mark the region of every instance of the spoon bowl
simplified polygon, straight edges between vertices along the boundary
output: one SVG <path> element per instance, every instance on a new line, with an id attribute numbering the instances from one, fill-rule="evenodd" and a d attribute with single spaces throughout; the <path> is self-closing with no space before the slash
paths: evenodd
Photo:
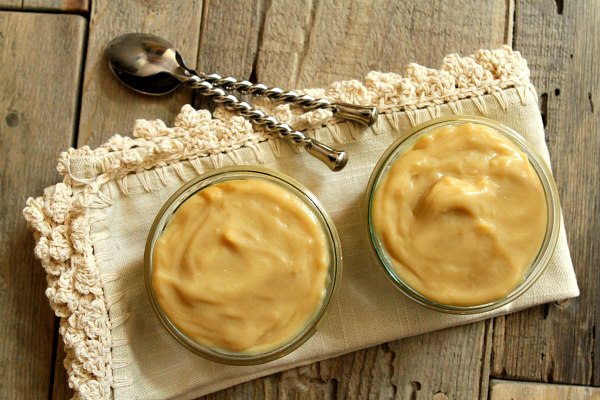
<path id="1" fill-rule="evenodd" d="M 131 89 L 141 93 L 155 96 L 167 94 L 178 88 L 181 84 L 189 81 L 194 73 L 186 67 L 181 56 L 168 41 L 151 34 L 132 33 L 117 37 L 108 44 L 106 51 L 110 69 L 121 82 Z"/>

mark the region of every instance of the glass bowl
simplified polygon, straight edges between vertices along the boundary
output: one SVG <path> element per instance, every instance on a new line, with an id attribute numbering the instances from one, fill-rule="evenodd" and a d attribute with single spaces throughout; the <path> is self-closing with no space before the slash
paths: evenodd
<path id="1" fill-rule="evenodd" d="M 367 211 L 366 222 L 370 245 L 380 265 L 396 287 L 413 300 L 423 305 L 441 312 L 457 314 L 471 314 L 489 311 L 500 307 L 514 300 L 525 292 L 539 277 L 547 266 L 556 246 L 560 223 L 560 208 L 557 190 L 549 168 L 544 160 L 528 143 L 522 136 L 510 128 L 495 121 L 485 118 L 473 116 L 456 116 L 450 117 L 438 118 L 417 126 L 389 147 L 380 159 L 371 176 L 367 190 Z M 401 278 L 394 268 L 390 259 L 373 225 L 372 216 L 372 211 L 374 196 L 379 185 L 386 174 L 397 159 L 414 145 L 418 138 L 439 128 L 446 126 L 466 123 L 472 123 L 486 126 L 492 128 L 515 144 L 526 154 L 542 185 L 544 191 L 547 209 L 547 220 L 545 234 L 537 255 L 526 271 L 522 280 L 512 291 L 502 298 L 483 304 L 465 306 L 439 303 L 427 297 L 420 293 Z"/>
<path id="2" fill-rule="evenodd" d="M 315 331 L 326 314 L 327 308 L 338 285 L 341 273 L 342 263 L 341 249 L 338 235 L 333 222 L 313 193 L 297 181 L 285 175 L 265 168 L 246 166 L 218 169 L 200 176 L 187 183 L 168 199 L 156 216 L 149 233 L 146 244 L 144 262 L 146 288 L 153 308 L 166 330 L 181 344 L 189 350 L 209 360 L 232 365 L 248 365 L 265 363 L 281 357 L 293 351 L 309 339 Z M 279 347 L 260 353 L 234 352 L 224 349 L 208 347 L 195 341 L 176 326 L 160 305 L 152 283 L 153 267 L 153 254 L 156 242 L 179 207 L 194 194 L 208 187 L 224 181 L 245 179 L 259 179 L 274 183 L 296 195 L 312 212 L 321 226 L 325 237 L 329 255 L 329 263 L 323 300 L 303 328 L 296 335 Z"/>

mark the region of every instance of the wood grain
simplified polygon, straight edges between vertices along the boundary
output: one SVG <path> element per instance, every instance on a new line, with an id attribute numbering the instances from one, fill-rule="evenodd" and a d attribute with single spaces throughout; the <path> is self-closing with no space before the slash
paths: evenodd
<path id="1" fill-rule="evenodd" d="M 26 10 L 46 10 L 64 12 L 70 12 L 85 13 L 89 10 L 90 0 L 0 0 L 0 8 Z"/>
<path id="2" fill-rule="evenodd" d="M 20 9 L 22 5 L 22 0 L 0 0 L 0 8 L 5 9 Z"/>
<path id="3" fill-rule="evenodd" d="M 109 70 L 104 50 L 110 40 L 119 35 L 132 32 L 150 32 L 171 41 L 180 51 L 186 60 L 196 60 L 202 8 L 202 0 L 172 1 L 150 0 L 140 0 L 116 3 L 108 0 L 97 0 L 92 3 L 87 54 L 84 75 L 84 81 L 78 140 L 78 146 L 89 145 L 94 147 L 104 142 L 115 133 L 130 135 L 135 120 L 139 118 L 162 119 L 170 126 L 183 105 L 191 102 L 191 92 L 183 88 L 167 96 L 155 97 L 138 94 L 120 84 Z M 190 67 L 196 67 L 192 61 Z"/>
<path id="4" fill-rule="evenodd" d="M 0 397 L 4 399 L 47 398 L 51 380 L 52 350 L 55 332 L 55 319 L 44 295 L 46 285 L 44 272 L 33 256 L 33 241 L 21 213 L 28 195 L 40 194 L 43 188 L 57 181 L 58 177 L 53 167 L 58 153 L 71 144 L 76 118 L 80 68 L 86 19 L 75 15 L 48 15 L 0 11 L 0 145 L 0 214 L 0 283 Z M 44 77 L 49 79 L 32 79 L 32 77 Z"/>
<path id="5" fill-rule="evenodd" d="M 263 22 L 265 4 L 259 0 L 254 0 L 234 2 L 227 2 L 211 0 L 205 0 L 204 6 L 197 64 L 198 70 L 207 73 L 215 73 L 233 76 L 240 79 L 250 79 L 255 60 L 260 32 L 260 28 Z"/>
<path id="6" fill-rule="evenodd" d="M 252 0 L 233 2 L 209 0 L 204 0 L 197 63 L 198 71 L 206 73 L 217 73 L 223 76 L 232 76 L 239 79 L 252 79 L 258 48 L 258 42 L 264 20 L 264 2 L 260 0 Z M 194 93 L 193 107 L 214 110 L 214 102 Z M 248 98 L 243 96 L 237 96 L 243 99 Z"/>
<path id="7" fill-rule="evenodd" d="M 245 65 L 236 67 L 242 77 L 252 67 L 257 81 L 284 87 L 313 87 L 341 79 L 361 77 L 371 69 L 399 71 L 404 64 L 413 61 L 436 67 L 447 52 L 469 53 L 481 48 L 493 48 L 503 44 L 508 27 L 513 25 L 505 19 L 512 16 L 510 3 L 499 1 L 484 3 L 464 1 L 426 3 L 417 1 L 402 3 L 357 1 L 338 3 L 330 1 L 316 2 L 290 2 L 274 0 L 257 4 L 255 9 L 266 14 L 262 18 L 249 8 L 244 8 L 244 21 L 264 19 L 264 27 L 252 27 L 263 31 L 258 44 L 258 56 L 254 65 L 250 56 L 238 56 Z M 390 343 L 281 373 L 236 386 L 205 397 L 205 399 L 236 399 L 259 398 L 271 399 L 400 398 L 421 399 L 486 398 L 488 390 L 489 356 L 491 349 L 491 322 L 481 322 Z M 202 46 L 197 60 L 204 62 L 202 70 L 227 73 L 228 64 L 203 53 L 209 49 Z M 230 28 L 203 18 L 202 37 L 227 37 Z M 228 2 L 219 2 L 218 15 L 228 16 L 241 6 Z M 247 40 L 242 50 L 227 45 L 223 54 L 227 55 L 234 50 L 246 55 L 253 51 L 253 41 Z M 473 29 L 473 19 L 479 28 Z"/>
<path id="8" fill-rule="evenodd" d="M 599 211 L 600 199 L 600 136 L 598 130 L 600 114 L 596 104 L 600 104 L 600 69 L 597 58 L 600 51 L 600 3 L 595 1 L 581 2 L 559 2 L 519 1 L 516 5 L 515 46 L 528 60 L 534 82 L 540 95 L 541 110 L 546 124 L 547 139 L 562 205 L 571 253 L 581 291 L 579 298 L 560 303 L 546 305 L 496 319 L 494 337 L 492 374 L 499 378 L 592 385 L 600 385 L 600 357 L 594 356 L 600 353 L 600 337 L 596 331 L 600 315 L 600 275 L 597 270 L 600 263 L 600 242 L 597 238 L 600 227 Z"/>
<path id="9" fill-rule="evenodd" d="M 526 400 L 535 399 L 558 400 L 566 399 L 573 400 L 600 400 L 600 388 L 585 386 L 559 385 L 553 384 L 545 384 L 526 382 L 520 382 L 496 380 L 491 380 L 490 387 L 490 400 Z"/>
<path id="10" fill-rule="evenodd" d="M 346 2 L 324 1 L 306 1 L 290 2 L 283 0 L 273 0 L 267 10 L 263 35 L 261 39 L 257 66 L 257 76 L 266 83 L 300 88 L 326 85 L 336 80 L 362 77 L 371 70 L 401 72 L 406 63 L 415 62 L 436 68 L 447 53 L 458 52 L 464 54 L 470 54 L 481 47 L 492 48 L 501 46 L 505 40 L 506 33 L 509 2 L 502 0 L 482 2 L 474 0 L 432 1 L 425 2 L 416 0 L 402 2 L 355 0 Z"/>

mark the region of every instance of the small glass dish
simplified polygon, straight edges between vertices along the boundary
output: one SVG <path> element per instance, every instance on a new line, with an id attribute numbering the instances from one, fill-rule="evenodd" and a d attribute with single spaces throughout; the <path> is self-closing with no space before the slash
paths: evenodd
<path id="1" fill-rule="evenodd" d="M 146 288 L 154 311 L 167 331 L 181 344 L 194 353 L 212 361 L 232 365 L 249 365 L 265 363 L 282 357 L 296 349 L 309 339 L 317 329 L 339 284 L 342 266 L 342 259 L 340 241 L 332 220 L 314 194 L 297 181 L 283 174 L 264 168 L 250 166 L 222 168 L 206 173 L 188 182 L 168 199 L 156 216 L 149 233 L 146 244 L 144 262 Z M 153 253 L 156 242 L 177 210 L 185 201 L 198 192 L 211 186 L 228 180 L 259 179 L 274 183 L 296 195 L 312 212 L 322 227 L 329 254 L 329 262 L 323 299 L 321 303 L 309 320 L 297 334 L 281 346 L 262 353 L 234 352 L 223 349 L 208 347 L 197 342 L 180 330 L 170 319 L 160 305 L 152 283 L 153 269 Z"/>
<path id="2" fill-rule="evenodd" d="M 480 313 L 496 309 L 511 302 L 528 290 L 540 276 L 548 264 L 556 246 L 560 224 L 560 207 L 557 189 L 549 168 L 544 160 L 527 142 L 522 136 L 507 126 L 486 118 L 474 116 L 439 117 L 416 127 L 390 146 L 382 156 L 373 171 L 367 189 L 367 209 L 366 222 L 370 245 L 381 267 L 397 288 L 414 301 L 440 312 L 456 314 L 471 314 Z M 526 154 L 542 185 L 545 197 L 547 209 L 547 220 L 545 234 L 537 255 L 526 271 L 522 280 L 510 293 L 500 299 L 482 304 L 464 306 L 439 303 L 421 294 L 402 279 L 396 271 L 373 225 L 372 213 L 373 203 L 376 191 L 383 178 L 398 158 L 412 147 L 420 137 L 436 129 L 446 126 L 467 123 L 478 124 L 492 128 L 515 144 Z"/>

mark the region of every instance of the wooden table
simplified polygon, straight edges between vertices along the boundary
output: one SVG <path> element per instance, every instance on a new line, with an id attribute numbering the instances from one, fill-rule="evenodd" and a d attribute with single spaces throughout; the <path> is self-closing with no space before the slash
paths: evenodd
<path id="1" fill-rule="evenodd" d="M 545 305 L 491 320 L 393 342 L 243 384 L 206 397 L 212 399 L 282 398 L 421 399 L 599 398 L 600 391 L 600 349 L 600 335 L 595 333 L 600 317 L 600 215 L 600 67 L 600 1 L 525 0 L 387 1 L 350 0 L 345 2 L 274 0 L 223 1 L 209 0 L 165 1 L 53 0 L 0 0 L 0 262 L 0 399 L 63 399 L 71 396 L 62 366 L 63 352 L 55 318 L 44 295 L 45 279 L 41 266 L 33 256 L 33 242 L 20 214 L 27 196 L 38 194 L 59 178 L 54 168 L 58 152 L 70 146 L 98 146 L 114 133 L 129 134 L 135 118 L 161 118 L 170 123 L 185 102 L 202 103 L 186 90 L 165 98 L 150 98 L 135 94 L 119 85 L 109 73 L 102 51 L 109 38 L 131 31 L 153 32 L 175 42 L 190 65 L 205 70 L 287 87 L 312 87 L 347 78 L 360 78 L 369 70 L 401 72 L 404 64 L 414 61 L 435 68 L 447 52 L 470 54 L 480 48 L 496 48 L 508 42 L 528 59 L 536 87 L 562 203 L 571 252 L 582 293 L 578 299 Z M 542 385 L 533 382 L 566 384 L 570 386 Z"/>

